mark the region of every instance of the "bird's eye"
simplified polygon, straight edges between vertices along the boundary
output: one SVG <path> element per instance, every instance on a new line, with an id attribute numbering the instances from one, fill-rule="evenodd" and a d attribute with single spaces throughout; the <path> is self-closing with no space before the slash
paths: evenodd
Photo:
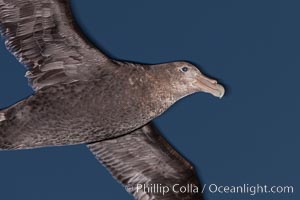
<path id="1" fill-rule="evenodd" d="M 187 72 L 188 71 L 188 67 L 185 66 L 181 68 L 182 73 L 183 72 Z"/>

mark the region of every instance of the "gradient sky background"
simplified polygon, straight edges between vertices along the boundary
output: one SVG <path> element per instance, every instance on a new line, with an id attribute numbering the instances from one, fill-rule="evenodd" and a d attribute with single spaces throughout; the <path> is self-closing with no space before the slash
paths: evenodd
<path id="1" fill-rule="evenodd" d="M 300 94 L 299 90 L 300 58 L 300 0 L 258 0 L 247 1 L 235 0 L 214 0 L 210 1 L 196 0 L 183 1 L 179 0 L 126 0 L 99 0 L 89 1 L 73 0 L 73 8 L 76 18 L 84 31 L 92 41 L 115 58 L 148 63 L 157 63 L 184 59 L 197 64 L 202 71 L 226 85 L 227 93 L 224 99 L 220 100 L 206 94 L 193 95 L 179 102 L 155 121 L 157 125 L 172 144 L 196 166 L 203 184 L 234 185 L 248 184 L 275 185 L 294 185 L 295 194 L 261 194 L 253 196 L 236 194 L 230 195 L 226 194 L 222 195 L 207 193 L 207 199 L 215 200 L 238 199 L 250 199 L 294 200 L 299 199 L 300 177 L 300 163 L 299 159 L 300 145 Z M 7 200 L 66 200 L 133 199 L 94 158 L 84 145 L 12 152 L 0 152 L 0 199 Z M 2 41 L 0 47 L 0 107 L 4 108 L 30 95 L 32 91 L 24 77 L 25 70 L 5 49 Z"/>

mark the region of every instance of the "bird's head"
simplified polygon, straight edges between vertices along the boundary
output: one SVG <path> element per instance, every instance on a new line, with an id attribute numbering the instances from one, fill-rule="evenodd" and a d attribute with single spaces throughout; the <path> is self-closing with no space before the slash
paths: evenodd
<path id="1" fill-rule="evenodd" d="M 209 78 L 201 73 L 197 67 L 190 63 L 186 62 L 173 62 L 167 63 L 157 65 L 157 69 L 163 74 L 167 74 L 167 78 L 166 76 L 163 77 L 165 86 L 174 94 L 176 94 L 176 98 L 181 98 L 194 93 L 199 92 L 203 92 L 212 94 L 214 96 L 221 98 L 224 96 L 225 90 L 223 86 L 217 83 L 217 81 Z"/>

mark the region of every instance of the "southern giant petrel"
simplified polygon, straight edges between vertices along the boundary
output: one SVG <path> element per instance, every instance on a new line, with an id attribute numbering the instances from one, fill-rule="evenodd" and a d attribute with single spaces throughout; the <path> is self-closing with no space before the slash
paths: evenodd
<path id="1" fill-rule="evenodd" d="M 158 184 L 171 187 L 173 184 L 199 186 L 199 184 L 192 165 L 176 152 L 159 133 L 150 120 L 160 115 L 173 104 L 180 99 L 196 92 L 206 92 L 221 98 L 224 94 L 224 88 L 214 80 L 206 77 L 191 63 L 181 61 L 152 65 L 124 62 L 109 57 L 97 49 L 83 36 L 72 17 L 69 0 L 0 0 L 0 24 L 7 48 L 14 54 L 17 59 L 27 67 L 26 76 L 34 90 L 35 94 L 6 109 L 0 111 L 0 150 L 13 150 L 52 146 L 76 144 L 86 144 L 100 162 L 104 164 L 116 179 L 126 186 L 128 191 L 132 193 L 136 199 L 144 200 L 157 199 L 163 200 L 188 199 L 202 199 L 201 193 L 178 193 L 171 191 L 165 194 L 138 189 L 137 185 L 148 186 Z"/>

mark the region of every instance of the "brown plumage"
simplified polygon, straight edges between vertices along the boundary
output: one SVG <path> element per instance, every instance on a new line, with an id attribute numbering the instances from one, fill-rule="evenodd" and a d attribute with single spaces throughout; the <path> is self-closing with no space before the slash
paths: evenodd
<path id="1" fill-rule="evenodd" d="M 183 159 L 171 162 L 172 157 L 179 158 L 163 139 L 156 140 L 159 138 L 151 127 L 139 129 L 161 114 L 178 100 L 190 94 L 201 91 L 210 93 L 218 97 L 222 97 L 225 89 L 215 81 L 206 77 L 192 64 L 185 62 L 176 62 L 154 65 L 147 65 L 117 61 L 106 56 L 87 41 L 82 35 L 73 20 L 68 0 L 0 0 L 0 24 L 7 48 L 27 67 L 26 76 L 32 86 L 36 91 L 34 95 L 0 112 L 0 149 L 22 149 L 58 145 L 65 145 L 85 143 L 94 143 L 89 145 L 92 150 L 106 165 L 117 158 L 112 153 L 109 161 L 105 158 L 101 159 L 102 152 L 112 152 L 118 148 L 113 145 L 120 140 L 124 149 L 128 145 L 136 145 L 137 149 L 143 149 L 146 153 L 146 143 L 157 152 L 148 160 L 146 156 L 143 162 L 154 165 L 153 159 L 161 159 L 170 165 L 175 166 L 174 170 L 171 174 L 178 173 L 179 179 L 184 182 L 189 180 L 184 173 L 195 178 Z M 143 163 L 135 157 L 139 152 L 135 151 L 127 151 L 132 157 L 126 161 L 126 156 L 122 157 L 130 168 L 132 173 L 139 173 L 139 166 Z M 109 167 L 114 175 L 122 172 L 125 177 L 129 169 L 124 171 Z M 148 181 L 158 174 L 149 168 Z M 171 179 L 165 178 L 166 184 L 172 184 Z M 180 171 L 178 166 L 182 166 L 188 172 Z M 135 194 L 138 199 L 154 199 L 139 196 Z M 169 156 L 164 157 L 162 152 L 169 152 Z M 98 151 L 98 143 L 103 150 Z M 155 199 L 165 199 L 156 195 Z M 149 143 L 153 139 L 157 144 Z M 122 184 L 128 183 L 121 179 Z M 195 197 L 186 199 L 198 199 Z"/>
<path id="2" fill-rule="evenodd" d="M 88 144 L 89 148 L 101 163 L 108 168 L 112 175 L 124 185 L 128 192 L 132 193 L 136 199 L 147 200 L 153 199 L 164 200 L 199 200 L 203 199 L 201 192 L 202 192 L 202 188 L 197 179 L 195 171 L 192 165 L 170 146 L 167 141 L 163 138 L 152 123 L 141 128 L 130 134 L 111 140 Z M 185 193 L 178 192 L 180 187 L 189 188 L 190 191 Z M 165 188 L 165 193 L 161 191 Z"/>

